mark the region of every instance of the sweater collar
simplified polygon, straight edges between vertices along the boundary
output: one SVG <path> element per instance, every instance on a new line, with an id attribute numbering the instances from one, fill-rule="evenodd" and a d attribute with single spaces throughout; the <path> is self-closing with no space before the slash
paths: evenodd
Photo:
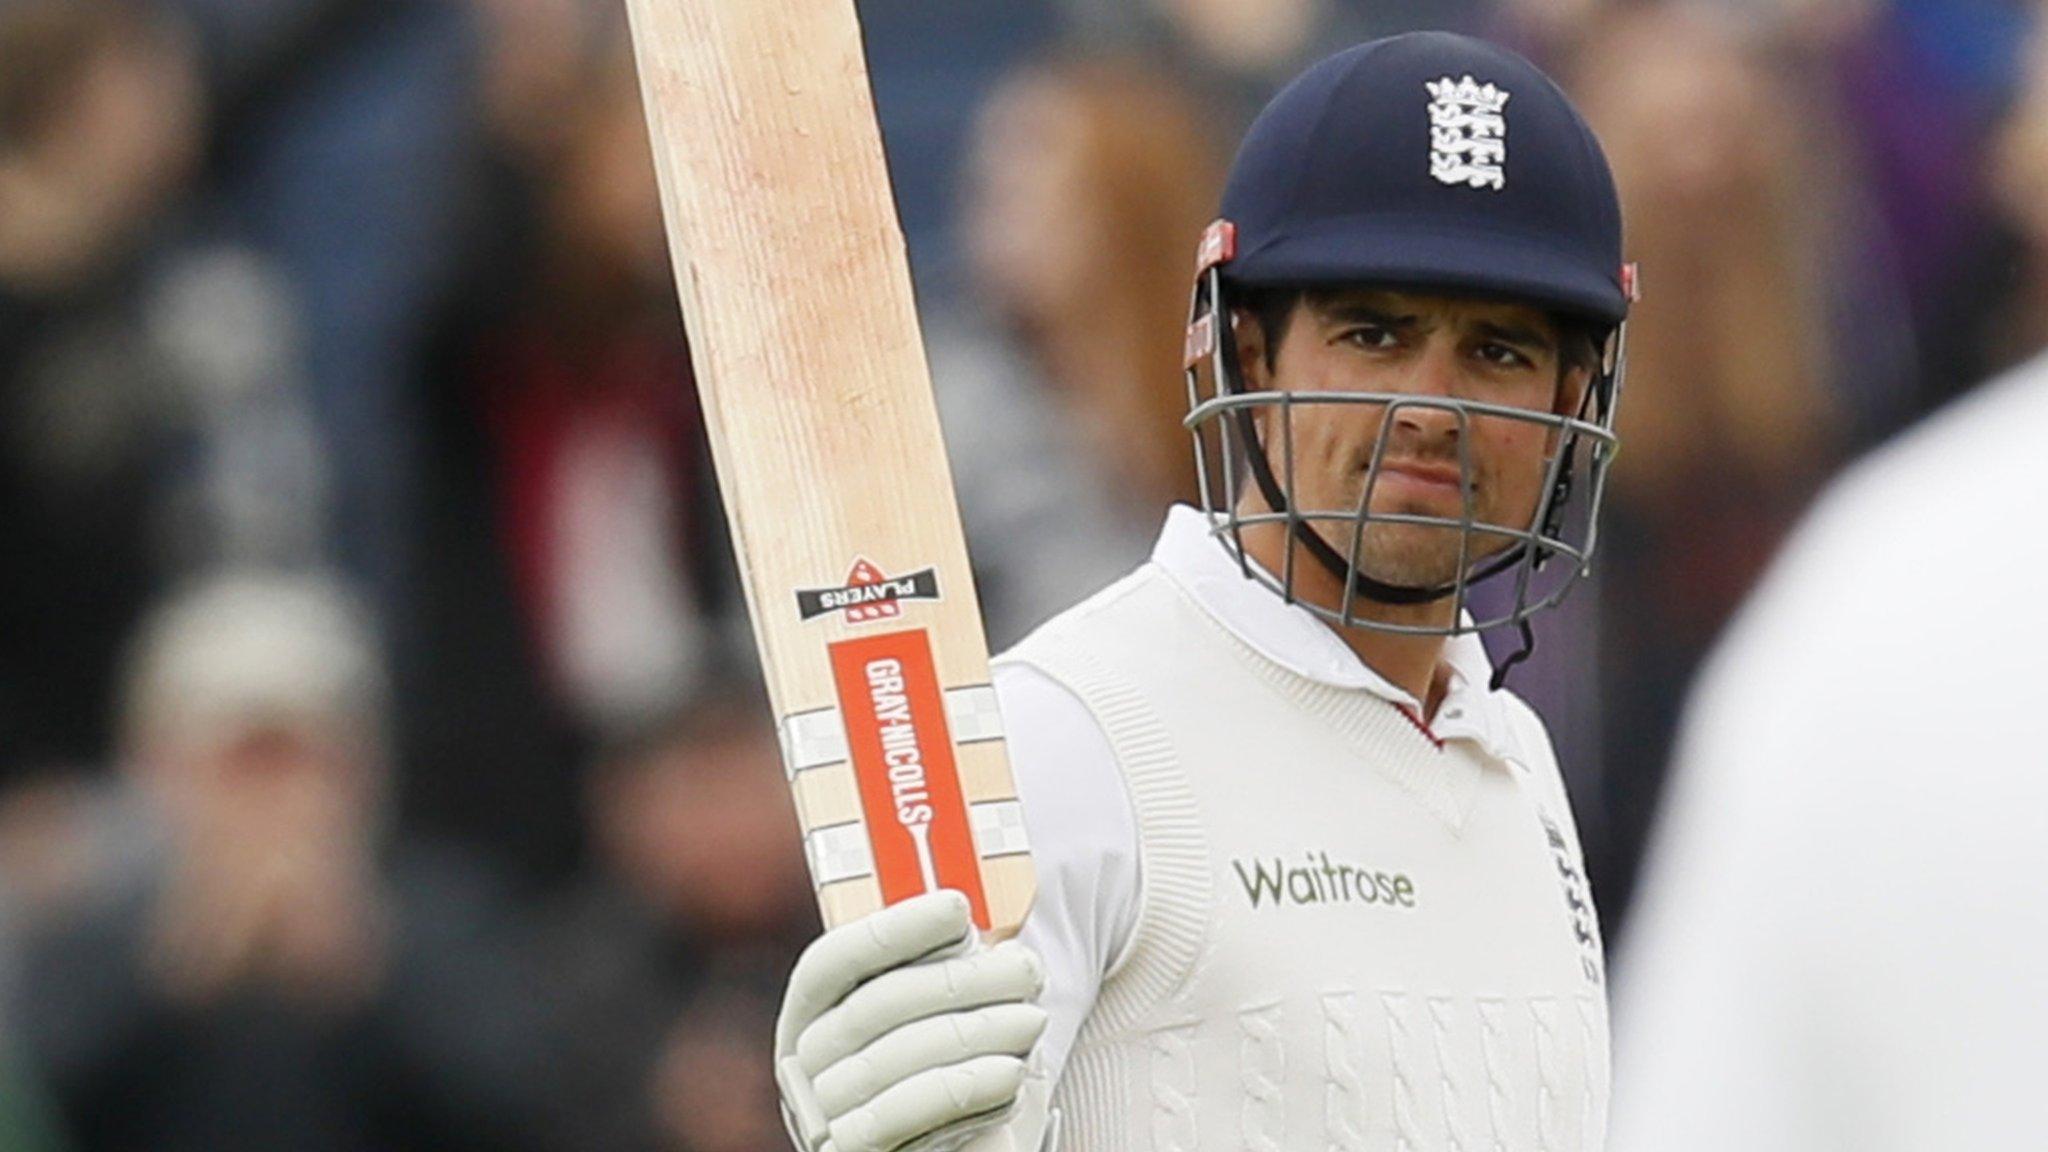
<path id="1" fill-rule="evenodd" d="M 1178 504 L 1171 509 L 1150 558 L 1225 628 L 1268 660 L 1314 682 L 1340 688 L 1367 691 L 1405 709 L 1420 722 L 1421 704 L 1408 692 L 1386 679 L 1359 658 L 1328 622 L 1302 606 L 1288 603 L 1247 574 L 1222 542 L 1213 535 L 1206 517 L 1193 507 Z M 1444 655 L 1450 674 L 1445 696 L 1429 729 L 1438 740 L 1469 739 L 1495 759 L 1522 759 L 1508 735 L 1510 729 L 1490 688 L 1491 664 L 1478 635 L 1468 632 L 1448 638 Z"/>

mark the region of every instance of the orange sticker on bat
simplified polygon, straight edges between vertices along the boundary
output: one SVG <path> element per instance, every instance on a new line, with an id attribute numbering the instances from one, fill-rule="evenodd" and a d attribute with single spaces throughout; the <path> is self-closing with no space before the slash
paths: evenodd
<path id="1" fill-rule="evenodd" d="M 884 904 L 891 904 L 927 891 L 950 887 L 969 897 L 975 923 L 985 930 L 989 923 L 978 858 L 957 771 L 942 689 L 937 677 L 928 632 L 918 629 L 842 641 L 829 646 L 836 690 Z"/>

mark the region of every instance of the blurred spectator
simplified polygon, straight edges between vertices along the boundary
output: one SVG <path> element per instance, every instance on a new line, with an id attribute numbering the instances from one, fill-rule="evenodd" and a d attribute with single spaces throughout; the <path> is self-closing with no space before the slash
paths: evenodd
<path id="1" fill-rule="evenodd" d="M 760 1039 L 773 1033 L 781 980 L 786 980 L 788 964 L 779 964 L 772 979 L 760 969 L 707 981 L 706 989 L 693 998 L 663 1047 L 655 1079 L 655 1098 L 661 1124 L 672 1148 L 693 1152 L 779 1152 L 787 1137 L 782 1125 L 772 1070 L 772 1049 Z"/>
<path id="2" fill-rule="evenodd" d="M 1223 168 L 1218 143 L 1183 89 L 1130 60 L 1048 63 L 1007 80 L 986 109 L 970 175 L 969 246 L 979 287 L 1016 335 L 1111 488 L 1151 520 L 1172 500 L 1192 495 L 1191 438 L 1176 428 L 1187 404 L 1179 372 L 1191 280 L 1189 252 L 1214 213 Z"/>
<path id="3" fill-rule="evenodd" d="M 1221 140 L 1180 86 L 1134 59 L 1043 62 L 1004 81 L 981 116 L 966 183 L 965 244 L 988 319 L 959 311 L 927 309 L 936 384 L 994 643 L 999 646 L 1142 558 L 1168 503 L 1192 498 L 1194 475 L 1180 362 L 1194 246 L 1214 212 L 1222 174 Z M 987 335 L 991 324 L 1008 335 L 1007 344 Z"/>
<path id="4" fill-rule="evenodd" d="M 185 181 L 198 157 L 202 111 L 194 57 L 189 45 L 162 26 L 117 5 L 86 0 L 22 0 L 9 6 L 0 25 L 0 172 L 0 275 L 12 289 L 44 298 L 78 287 L 130 253 Z"/>
<path id="5" fill-rule="evenodd" d="M 1428 29 L 1477 32 L 1498 0 L 1440 0 L 1424 5 L 1388 0 L 1174 0 L 1061 0 L 1072 26 L 1071 41 L 1096 46 L 1110 45 L 1154 58 L 1184 85 L 1208 98 L 1227 119 L 1213 126 L 1222 139 L 1235 140 L 1273 91 L 1315 60 L 1347 44 L 1404 32 Z"/>
<path id="6" fill-rule="evenodd" d="M 527 622 L 554 688 L 577 715 L 600 729 L 646 722 L 686 693 L 706 650 L 692 584 L 690 545 L 704 497 L 686 349 L 681 340 L 638 86 L 628 61 L 616 56 L 574 107 L 559 110 L 565 141 L 542 197 L 530 291 L 502 327 L 479 339 L 474 370 L 477 412 L 496 451 L 498 518 Z"/>
<path id="7" fill-rule="evenodd" d="M 18 0 L 0 8 L 0 530 L 11 546 L 0 576 L 0 779 L 41 768 L 103 761 L 118 647 L 149 599 L 172 575 L 229 557 L 279 564 L 308 561 L 322 541 L 321 461 L 292 359 L 296 331 L 275 268 L 202 221 L 193 182 L 207 116 L 190 42 L 140 8 L 91 0 Z"/>
<path id="8" fill-rule="evenodd" d="M 430 824 L 499 846 L 538 880 L 564 879 L 581 850 L 573 767 L 590 747 L 667 714 L 704 673 L 751 650 L 696 406 L 667 256 L 648 139 L 623 23 L 590 13 L 559 32 L 574 60 L 532 66 L 551 95 L 550 128 L 501 137 L 502 197 L 488 205 L 496 249 L 479 253 L 468 287 L 441 321 L 421 438 L 429 447 L 419 495 L 420 566 L 406 639 L 406 759 L 415 765 L 405 807 Z M 536 83 L 506 62 L 505 87 Z"/>
<path id="9" fill-rule="evenodd" d="M 772 1023 L 782 981 L 798 948 L 817 928 L 777 740 L 758 690 L 713 689 L 649 737 L 617 749 L 591 775 L 587 804 L 596 858 L 594 874 L 558 907 L 549 931 L 550 985 L 561 1010 L 559 1029 L 569 1045 L 561 1076 L 568 1100 L 562 1145 L 567 1150 L 679 1149 L 689 1152 L 765 1152 L 784 1143 L 771 1073 Z"/>
<path id="10" fill-rule="evenodd" d="M 2048 618 L 2034 608 L 2048 556 L 2047 360 L 2038 358 L 1860 464 L 1819 502 L 1709 665 L 1691 706 L 1616 1002 L 1615 1152 L 2016 1149 L 2040 1147 L 2041 1069 L 2048 1064 L 2048 909 L 2039 880 L 2048 863 L 2048 760 L 2038 739 Z"/>
<path id="11" fill-rule="evenodd" d="M 507 1149 L 527 1146 L 542 1097 L 540 1027 L 491 883 L 468 861 L 393 834 L 386 819 L 385 675 L 363 620 L 322 582 L 238 575 L 209 582 L 154 615 L 136 649 L 124 714 L 125 774 L 121 784 L 43 813 L 44 828 L 99 847 L 69 883 L 30 882 L 47 900 L 28 910 L 10 1016 L 81 1149 Z M 66 860 L 59 843 L 9 859 Z"/>
<path id="12" fill-rule="evenodd" d="M 2041 190 L 2048 175 L 2048 38 L 2037 27 L 2023 55 L 2022 85 L 1993 137 L 1984 166 L 1990 189 L 1992 227 L 1952 280 L 1930 331 L 1924 361 L 1924 396 L 1930 405 L 1952 398 L 1988 376 L 2009 369 L 2048 344 L 2048 212 L 2043 209 Z"/>
<path id="13" fill-rule="evenodd" d="M 1055 0 L 977 0 L 970 5 L 954 0 L 856 0 L 879 124 L 885 142 L 892 187 L 920 295 L 931 298 L 959 291 L 962 285 L 954 184 L 971 141 L 973 116 L 999 79 L 1059 35 Z"/>
<path id="14" fill-rule="evenodd" d="M 1825 131 L 1801 130 L 1800 145 L 1827 179 L 1819 188 L 1795 191 L 1811 218 L 1835 233 L 1826 270 L 1845 445 L 1865 447 L 1984 377 L 1971 329 L 2013 292 L 2012 237 L 2001 229 L 1983 161 L 1993 130 L 2023 71 L 2021 47 L 2037 6 L 2027 0 L 1693 0 L 1681 5 L 1667 1 L 1661 7 L 1685 7 L 1741 30 L 1759 61 L 1773 62 L 1789 101 L 1772 109 L 1773 118 L 1791 125 L 1825 124 Z M 1508 24 L 1552 54 L 1569 54 L 1628 16 L 1629 0 L 1507 0 Z"/>
<path id="15" fill-rule="evenodd" d="M 207 178 L 211 209 L 278 271 L 299 324 L 295 358 L 329 465 L 327 557 L 357 585 L 379 616 L 398 605 L 405 574 L 406 511 L 416 463 L 414 386 L 430 303 L 444 291 L 453 272 L 478 136 L 474 98 L 475 36 L 469 6 L 447 0 L 152 0 L 191 29 L 214 114 Z"/>
<path id="16" fill-rule="evenodd" d="M 1827 74 L 1860 170 L 1858 182 L 1882 233 L 1869 239 L 1870 271 L 1887 272 L 1900 284 L 1909 315 L 1919 378 L 1907 380 L 1902 403 L 1854 413 L 1861 446 L 1874 442 L 2023 356 L 2003 347 L 1979 350 L 1980 326 L 2019 283 L 1995 176 L 1986 162 L 2000 118 L 2013 100 L 2025 70 L 2025 46 L 2039 6 L 2028 0 L 1809 0 L 1806 8 L 1848 10 L 1850 17 L 1824 27 L 1825 51 L 1814 58 Z M 1863 322 L 1865 337 L 1879 336 L 1884 316 Z"/>
<path id="17" fill-rule="evenodd" d="M 1628 323 L 1628 377 L 1617 423 L 1623 449 L 1612 478 L 1598 564 L 1599 649 L 1597 693 L 1576 673 L 1554 678 L 1572 687 L 1561 694 L 1598 708 L 1599 759 L 1567 761 L 1581 809 L 1590 881 L 1599 893 L 1610 940 L 1620 935 L 1640 846 L 1657 801 L 1679 701 L 1698 661 L 1841 445 L 1830 290 L 1835 237 L 1823 224 L 1836 172 L 1823 162 L 1830 122 L 1732 21 L 1698 9 L 1650 5 L 1611 13 L 1584 35 L 1566 79 L 1607 150 L 1622 196 L 1629 257 L 1643 268 L 1644 292 Z M 1791 118 L 1782 111 L 1797 105 L 1810 114 Z"/>
<path id="18" fill-rule="evenodd" d="M 29 1075 L 16 1052 L 0 1052 L 0 1148 L 12 1152 L 58 1152 L 66 1146 L 59 1138 L 39 1088 Z"/>
<path id="19" fill-rule="evenodd" d="M 0 353 L 0 375 L 21 389 L 63 364 L 73 385 L 99 392 L 105 412 L 88 421 L 76 396 L 48 404 L 84 432 L 131 431 L 182 400 L 209 412 L 253 389 L 291 398 L 293 454 L 312 459 L 323 485 L 313 491 L 296 479 L 267 503 L 298 502 L 284 518 L 366 589 L 379 611 L 394 603 L 404 562 L 399 553 L 414 419 L 407 407 L 426 301 L 450 270 L 461 178 L 469 170 L 468 30 L 462 6 L 434 0 L 18 0 L 0 11 L 0 286 L 0 345 L 30 345 Z M 65 340 L 86 322 L 126 329 L 144 307 L 186 360 L 231 360 L 224 385 L 190 397 L 171 396 L 123 360 L 121 340 Z M 247 436 L 230 426 L 235 442 L 223 448 L 206 427 L 200 453 L 229 464 L 192 485 L 208 500 L 215 480 L 243 485 L 235 500 L 264 492 L 262 469 L 247 475 Z M 217 543 L 203 530 L 179 523 L 171 534 L 180 549 L 205 552 Z M 202 259 L 188 275 L 175 268 L 200 244 L 227 249 L 234 259 Z M 101 455 L 130 463 L 130 444 Z M 198 298 L 152 303 L 153 294 Z M 101 353 L 84 359 L 75 343 Z"/>
<path id="20" fill-rule="evenodd" d="M 1727 22 L 1678 9 L 1644 9 L 1615 19 L 1581 50 L 1588 67 L 1574 72 L 1574 88 L 1609 152 L 1623 195 L 1630 253 L 1645 269 L 1646 292 L 1629 325 L 1630 396 L 1619 418 L 1627 455 L 1617 469 L 1618 496 L 1653 505 L 1697 494 L 1697 478 L 1710 471 L 1722 480 L 1755 476 L 1771 487 L 1814 464 L 1830 410 L 1830 370 L 1820 213 L 1831 177 L 1814 162 L 1823 153 L 1807 137 L 1826 133 L 1828 125 L 1784 117 L 1780 111 L 1804 102 Z M 1610 69 L 1597 62 L 1621 57 L 1641 67 Z"/>
<path id="21" fill-rule="evenodd" d="M 479 28 L 480 63 L 476 83 L 488 135 L 498 151 L 533 162 L 552 156 L 561 145 L 572 123 L 558 114 L 561 108 L 584 100 L 592 62 L 600 57 L 600 45 L 616 34 L 625 9 L 583 0 L 471 0 Z"/>

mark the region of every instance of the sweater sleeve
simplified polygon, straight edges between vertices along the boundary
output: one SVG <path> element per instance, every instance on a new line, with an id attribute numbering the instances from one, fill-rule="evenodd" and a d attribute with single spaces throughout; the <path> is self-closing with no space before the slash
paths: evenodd
<path id="1" fill-rule="evenodd" d="M 1138 840 L 1134 814 L 1108 740 L 1085 705 L 1067 689 L 1029 664 L 999 663 L 992 677 L 1003 711 L 1013 772 L 1023 804 L 1037 878 L 1037 896 L 1019 936 L 1045 963 L 1048 977 L 1042 1001 L 1051 1018 L 1036 1054 L 1055 1081 L 1083 1023 L 1094 1006 L 1104 976 L 1127 943 L 1137 920 L 1140 891 Z"/>

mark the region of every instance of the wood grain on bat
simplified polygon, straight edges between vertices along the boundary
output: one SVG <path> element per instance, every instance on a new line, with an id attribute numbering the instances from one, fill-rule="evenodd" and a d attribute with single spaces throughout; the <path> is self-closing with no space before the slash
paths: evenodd
<path id="1" fill-rule="evenodd" d="M 1009 850 L 980 860 L 977 880 L 991 929 L 1012 931 L 1028 907 L 1032 888 L 999 729 L 988 716 L 987 653 L 932 395 L 853 6 L 849 0 L 628 0 L 670 244 L 698 385 L 758 643 L 828 921 L 860 914 L 901 878 L 825 880 L 818 852 L 847 842 L 846 809 L 880 757 L 944 775 L 894 783 L 903 826 L 940 844 L 920 846 L 922 866 L 956 849 L 963 824 L 915 825 L 916 803 L 958 790 L 973 813 L 976 846 L 1008 837 Z M 832 607 L 896 582 L 917 589 L 880 606 Z M 905 752 L 906 715 L 919 743 Z M 874 845 L 876 868 L 893 851 Z"/>

